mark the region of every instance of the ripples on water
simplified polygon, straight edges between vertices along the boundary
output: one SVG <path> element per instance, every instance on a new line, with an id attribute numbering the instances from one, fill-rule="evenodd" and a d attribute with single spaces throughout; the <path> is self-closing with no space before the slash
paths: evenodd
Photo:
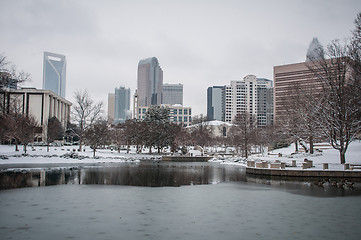
<path id="1" fill-rule="evenodd" d="M 1 172 L 1 188 L 47 186 L 0 191 L 0 239 L 160 239 L 205 239 L 212 240 L 225 239 L 305 239 L 309 238 L 326 239 L 359 239 L 358 225 L 361 221 L 361 197 L 356 190 L 316 186 L 312 182 L 286 181 L 282 179 L 274 180 L 245 175 L 245 168 L 204 163 L 142 163 L 138 164 L 118 164 L 102 166 L 81 166 L 53 169 L 33 169 Z M 340 198 L 334 196 L 348 196 Z"/>

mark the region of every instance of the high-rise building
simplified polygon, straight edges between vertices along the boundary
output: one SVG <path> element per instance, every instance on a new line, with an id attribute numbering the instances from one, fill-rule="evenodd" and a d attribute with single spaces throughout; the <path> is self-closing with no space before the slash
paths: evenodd
<path id="1" fill-rule="evenodd" d="M 212 86 L 214 87 L 209 87 L 207 90 L 207 120 L 210 121 L 216 120 L 221 121 L 225 121 L 225 86 Z"/>
<path id="2" fill-rule="evenodd" d="M 48 52 L 44 52 L 43 75 L 43 89 L 50 90 L 64 98 L 65 98 L 66 82 L 66 59 L 64 55 L 57 54 Z"/>
<path id="3" fill-rule="evenodd" d="M 305 92 L 305 93 L 312 89 L 312 92 L 316 93 L 322 91 L 322 85 L 320 81 L 318 81 L 310 69 L 308 68 L 309 62 L 303 62 L 299 63 L 278 66 L 274 66 L 274 121 L 276 125 L 280 124 L 281 122 L 285 120 L 288 115 L 289 102 L 292 102 L 300 93 Z"/>
<path id="4" fill-rule="evenodd" d="M 138 106 L 160 105 L 162 102 L 163 75 L 163 72 L 156 57 L 152 57 L 139 61 L 138 66 L 137 90 L 138 98 Z"/>
<path id="5" fill-rule="evenodd" d="M 257 101 L 256 96 L 256 84 L 257 80 L 256 76 L 252 75 L 248 75 L 241 81 L 230 81 L 230 85 L 226 86 L 225 91 L 225 121 L 231 123 L 234 119 L 236 115 L 240 113 L 247 112 L 251 115 L 256 115 L 256 109 L 257 109 L 256 105 Z"/>
<path id="6" fill-rule="evenodd" d="M 115 95 L 114 102 L 114 122 L 117 123 L 122 123 L 126 120 L 131 118 L 130 109 L 130 88 L 120 87 L 119 88 L 115 88 L 115 92 L 114 97 Z"/>
<path id="7" fill-rule="evenodd" d="M 242 113 L 247 112 L 252 115 L 257 119 L 257 126 L 273 125 L 273 82 L 270 80 L 262 78 L 258 78 L 253 75 L 246 75 L 242 81 L 231 81 L 229 85 L 223 86 L 216 86 L 208 88 L 207 93 L 207 112 L 208 120 L 218 120 L 232 123 L 236 115 Z"/>
<path id="8" fill-rule="evenodd" d="M 175 105 L 176 104 L 183 105 L 183 84 L 170 84 L 167 83 L 163 84 L 163 96 L 162 103 L 165 104 Z"/>
<path id="9" fill-rule="evenodd" d="M 273 81 L 268 79 L 262 78 L 258 78 L 257 81 L 257 98 L 258 96 L 257 103 L 257 124 L 258 126 L 262 126 L 273 125 L 274 121 L 273 104 L 274 99 L 273 86 Z"/>
<path id="10" fill-rule="evenodd" d="M 109 121 L 113 122 L 115 117 L 115 94 L 113 93 L 109 93 L 108 96 L 108 121 Z"/>

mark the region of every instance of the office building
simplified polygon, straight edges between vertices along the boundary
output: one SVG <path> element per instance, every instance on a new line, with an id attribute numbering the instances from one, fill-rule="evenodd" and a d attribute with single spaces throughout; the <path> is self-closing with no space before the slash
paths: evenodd
<path id="1" fill-rule="evenodd" d="M 210 121 L 216 120 L 221 121 L 225 121 L 225 86 L 212 86 L 214 87 L 209 87 L 207 90 L 207 120 Z"/>
<path id="2" fill-rule="evenodd" d="M 108 120 L 109 122 L 113 122 L 115 118 L 115 94 L 113 93 L 109 93 L 108 96 L 108 112 L 107 117 L 108 115 Z"/>
<path id="3" fill-rule="evenodd" d="M 215 120 L 222 121 L 229 123 L 233 123 L 236 115 L 247 112 L 257 119 L 257 127 L 265 126 L 273 124 L 273 84 L 272 80 L 257 77 L 253 75 L 246 75 L 242 81 L 231 81 L 229 85 L 223 86 L 215 86 L 207 89 L 207 117 L 209 121 Z"/>
<path id="4" fill-rule="evenodd" d="M 160 105 L 162 102 L 163 75 L 163 72 L 156 57 L 152 57 L 139 61 L 138 66 L 137 89 L 138 101 L 138 105 L 141 106 Z"/>
<path id="5" fill-rule="evenodd" d="M 120 87 L 119 88 L 115 88 L 115 92 L 114 97 L 115 95 L 114 102 L 114 123 L 124 123 L 125 121 L 126 120 L 131 118 L 130 109 L 130 88 Z"/>
<path id="6" fill-rule="evenodd" d="M 175 105 L 176 104 L 183 105 L 183 84 L 170 84 L 167 83 L 163 84 L 163 98 L 162 103 L 165 104 Z"/>
<path id="7" fill-rule="evenodd" d="M 56 94 L 64 98 L 65 98 L 66 82 L 66 60 L 65 56 L 58 54 L 48 52 L 44 52 L 43 75 L 43 89 L 50 90 L 54 92 Z"/>
<path id="8" fill-rule="evenodd" d="M 274 66 L 274 121 L 277 126 L 279 124 L 286 119 L 288 115 L 288 111 L 287 111 L 290 106 L 290 102 L 294 101 L 295 98 L 299 96 L 299 94 L 310 89 L 315 93 L 322 91 L 322 86 L 320 82 L 315 78 L 313 73 L 308 67 L 309 62 L 303 62 L 299 63 L 278 66 Z"/>
<path id="9" fill-rule="evenodd" d="M 225 121 L 231 123 L 232 123 L 236 115 L 247 111 L 250 115 L 256 115 L 257 108 L 256 105 L 257 101 L 256 90 L 257 80 L 256 76 L 252 75 L 248 75 L 241 81 L 231 81 L 229 85 L 225 87 Z"/>
<path id="10" fill-rule="evenodd" d="M 191 107 L 184 107 L 180 105 L 176 105 L 162 104 L 161 107 L 164 107 L 169 109 L 169 120 L 170 122 L 179 124 L 183 126 L 190 126 L 192 121 L 192 111 Z M 136 119 L 144 119 L 149 107 L 147 106 L 141 106 L 137 108 L 135 116 Z"/>
<path id="11" fill-rule="evenodd" d="M 274 99 L 273 86 L 273 81 L 268 79 L 262 78 L 258 78 L 257 81 L 257 126 L 262 126 L 273 125 L 274 123 L 273 103 Z"/>
<path id="12" fill-rule="evenodd" d="M 37 142 L 46 141 L 47 137 L 47 127 L 48 119 L 52 117 L 56 117 L 61 123 L 65 130 L 70 119 L 70 111 L 71 103 L 65 99 L 51 91 L 47 90 L 31 88 L 23 88 L 21 89 L 6 89 L 0 93 L 0 99 L 4 104 L 4 109 L 15 109 L 19 112 L 23 114 L 27 114 L 32 115 L 40 126 L 37 130 Z"/>

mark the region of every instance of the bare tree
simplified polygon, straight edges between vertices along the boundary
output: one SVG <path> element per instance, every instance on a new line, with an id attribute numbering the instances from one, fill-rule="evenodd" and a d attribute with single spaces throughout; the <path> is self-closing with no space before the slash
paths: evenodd
<path id="1" fill-rule="evenodd" d="M 130 145 L 132 144 L 136 145 L 136 151 L 137 153 L 141 153 L 147 137 L 148 132 L 147 128 L 148 126 L 146 122 L 136 119 L 131 119 L 126 121 L 124 125 L 124 136 L 127 146 L 127 153 L 129 153 Z"/>
<path id="2" fill-rule="evenodd" d="M 193 118 L 191 130 L 191 136 L 193 144 L 193 145 L 197 145 L 203 148 L 204 150 L 205 146 L 209 145 L 212 139 L 212 129 L 209 125 L 207 121 L 207 117 L 200 115 L 201 116 L 196 116 Z"/>
<path id="3" fill-rule="evenodd" d="M 110 129 L 111 142 L 116 145 L 116 148 L 119 154 L 122 144 L 123 146 L 126 142 L 125 136 L 124 132 L 125 133 L 124 123 L 120 124 L 118 124 L 112 127 L 111 131 Z M 129 149 L 128 147 L 127 153 L 129 153 Z M 108 122 L 110 122 L 109 120 L 108 118 Z"/>
<path id="4" fill-rule="evenodd" d="M 316 110 L 317 114 L 316 122 L 320 123 L 320 127 L 327 137 L 333 147 L 339 151 L 341 164 L 346 163 L 346 152 L 350 143 L 354 140 L 356 135 L 361 132 L 361 104 L 360 71 L 360 62 L 356 59 L 352 59 L 352 54 L 348 45 L 342 45 L 339 41 L 335 40 L 328 47 L 325 56 L 321 56 L 323 60 L 313 61 L 309 66 L 309 68 L 317 79 L 322 83 L 322 91 L 317 101 L 321 103 Z"/>
<path id="5" fill-rule="evenodd" d="M 319 107 L 320 102 L 315 100 L 319 98 L 319 92 L 315 84 L 305 84 L 301 87 L 300 85 L 296 84 L 291 88 L 293 89 L 288 89 L 288 101 L 285 101 L 285 109 L 287 113 L 285 119 L 281 124 L 283 135 L 295 143 L 296 153 L 298 150 L 298 141 L 303 146 L 306 152 L 313 154 L 314 152 L 314 141 L 321 139 L 324 137 L 321 130 L 320 132 L 319 124 L 316 120 L 317 116 L 317 110 Z M 309 147 L 306 145 L 305 141 L 308 141 Z M 317 82 L 317 79 L 313 80 Z"/>
<path id="6" fill-rule="evenodd" d="M 90 97 L 87 91 L 83 91 L 76 91 L 74 95 L 75 100 L 75 104 L 73 107 L 73 116 L 74 120 L 78 126 L 79 141 L 79 151 L 83 150 L 82 149 L 82 145 L 84 140 L 83 135 L 85 131 L 91 124 L 95 122 L 99 119 L 102 112 L 103 105 L 101 102 L 95 104 L 91 98 Z"/>
<path id="7" fill-rule="evenodd" d="M 16 66 L 7 60 L 6 56 L 0 54 L 0 89 L 1 91 L 3 87 L 7 88 L 10 84 L 15 86 L 24 82 L 30 80 L 30 74 L 23 71 L 17 71 Z"/>
<path id="8" fill-rule="evenodd" d="M 27 145 L 32 142 L 33 142 L 38 128 L 38 124 L 34 117 L 30 115 L 21 114 L 17 113 L 10 113 L 12 114 L 8 114 L 9 119 L 9 130 L 8 134 L 11 139 L 14 139 L 16 145 L 15 150 L 18 151 L 18 145 L 19 143 L 23 144 L 25 153 L 27 152 Z"/>
<path id="9" fill-rule="evenodd" d="M 251 115 L 247 112 L 242 112 L 244 113 L 237 114 L 235 117 L 234 121 L 234 125 L 231 130 L 232 132 L 233 137 L 235 141 L 235 144 L 240 146 L 244 157 L 247 159 L 251 149 L 251 144 L 253 140 L 254 142 L 256 124 L 256 120 L 255 116 Z"/>
<path id="10" fill-rule="evenodd" d="M 63 138 L 64 134 L 64 130 L 62 125 L 60 121 L 54 116 L 54 117 L 48 119 L 47 128 L 47 151 L 49 151 L 49 144 L 51 143 L 55 140 L 60 140 Z"/>
<path id="11" fill-rule="evenodd" d="M 99 120 L 94 123 L 93 123 L 86 129 L 84 133 L 85 141 L 93 150 L 93 155 L 95 158 L 96 149 L 109 143 L 109 133 L 108 124 L 106 120 Z"/>

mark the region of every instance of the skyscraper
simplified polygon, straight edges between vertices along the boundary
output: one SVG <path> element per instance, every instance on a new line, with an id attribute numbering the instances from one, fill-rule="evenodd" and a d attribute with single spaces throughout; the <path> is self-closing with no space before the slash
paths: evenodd
<path id="1" fill-rule="evenodd" d="M 138 66 L 137 92 L 138 96 L 138 106 L 160 105 L 162 102 L 163 74 L 163 72 L 156 57 L 145 59 L 139 61 Z"/>
<path id="2" fill-rule="evenodd" d="M 260 126 L 273 125 L 273 82 L 274 81 L 262 78 L 258 78 L 253 75 L 248 75 L 243 78 L 243 81 L 231 81 L 229 85 L 223 86 L 215 86 L 207 88 L 207 117 L 209 121 L 214 120 L 224 121 L 230 123 L 232 123 L 236 115 L 242 113 L 247 112 L 257 118 L 257 125 Z"/>
<path id="3" fill-rule="evenodd" d="M 115 92 L 114 97 L 115 95 L 114 102 L 114 122 L 117 123 L 121 123 L 125 122 L 126 119 L 130 119 L 131 118 L 130 109 L 130 88 L 120 87 L 119 88 L 115 88 Z"/>
<path id="4" fill-rule="evenodd" d="M 210 121 L 214 120 L 223 121 L 225 120 L 224 116 L 225 116 L 225 87 L 223 86 L 212 86 L 214 87 L 209 87 L 207 90 L 207 120 Z"/>
<path id="5" fill-rule="evenodd" d="M 109 93 L 108 96 L 108 121 L 114 121 L 115 117 L 115 93 Z"/>
<path id="6" fill-rule="evenodd" d="M 262 78 L 257 78 L 257 98 L 258 96 L 257 103 L 257 124 L 258 126 L 262 126 L 273 125 L 274 123 L 274 112 L 273 114 L 274 108 L 274 103 L 273 101 L 274 97 L 273 93 L 274 95 L 273 81 L 268 79 Z"/>
<path id="7" fill-rule="evenodd" d="M 64 98 L 65 98 L 66 76 L 66 59 L 64 55 L 57 54 L 48 52 L 44 52 L 43 75 L 43 89 L 45 89 L 50 90 Z"/>
<path id="8" fill-rule="evenodd" d="M 163 96 L 162 103 L 165 104 L 175 105 L 176 104 L 183 105 L 183 84 L 170 84 L 167 83 L 163 84 Z"/>

